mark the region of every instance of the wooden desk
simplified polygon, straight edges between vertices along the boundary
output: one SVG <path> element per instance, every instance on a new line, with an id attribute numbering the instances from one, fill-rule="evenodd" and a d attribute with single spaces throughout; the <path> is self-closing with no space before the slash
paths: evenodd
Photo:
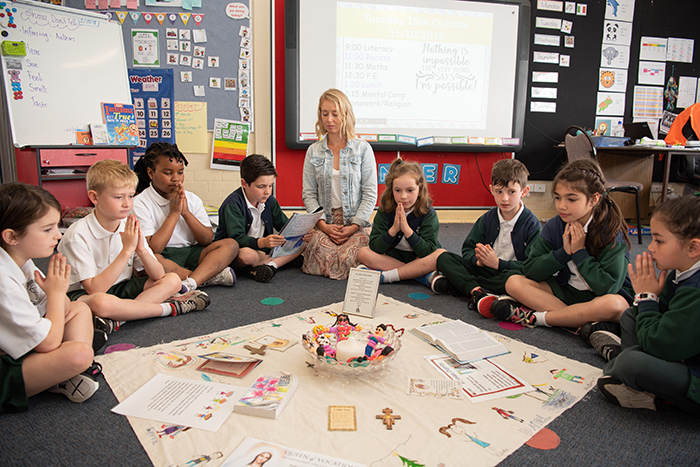
<path id="1" fill-rule="evenodd" d="M 675 148 L 661 147 L 626 146 L 624 147 L 596 147 L 599 163 L 607 177 L 612 179 L 636 181 L 643 184 L 644 188 L 640 194 L 641 218 L 650 218 L 649 204 L 653 169 L 653 156 L 657 154 L 664 158 L 664 170 L 662 184 L 661 203 L 667 199 L 667 191 L 670 175 L 671 158 L 676 155 L 700 155 L 700 149 L 679 147 Z M 615 201 L 619 204 L 624 213 L 633 213 L 635 209 L 634 200 L 629 196 L 617 193 L 613 193 Z"/>

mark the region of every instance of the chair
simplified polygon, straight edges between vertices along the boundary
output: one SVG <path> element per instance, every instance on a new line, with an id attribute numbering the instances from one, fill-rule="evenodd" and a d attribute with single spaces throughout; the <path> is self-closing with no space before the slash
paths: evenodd
<path id="1" fill-rule="evenodd" d="M 585 158 L 592 158 L 597 162 L 597 155 L 593 141 L 587 132 L 582 128 L 578 126 L 571 126 L 566 130 L 565 141 L 565 146 L 568 162 Z M 633 194 L 635 195 L 638 237 L 638 243 L 642 244 L 642 238 L 640 198 L 640 193 L 643 189 L 643 184 L 632 181 L 622 181 L 607 179 L 605 186 L 607 193 L 618 192 Z"/>

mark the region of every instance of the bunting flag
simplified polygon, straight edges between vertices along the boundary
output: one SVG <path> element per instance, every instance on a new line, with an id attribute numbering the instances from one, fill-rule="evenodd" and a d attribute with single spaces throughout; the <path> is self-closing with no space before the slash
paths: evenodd
<path id="1" fill-rule="evenodd" d="M 179 13 L 179 15 L 184 25 L 186 26 L 189 19 L 191 15 L 190 13 Z"/>
<path id="2" fill-rule="evenodd" d="M 123 24 L 128 14 L 126 11 L 117 11 L 116 14 L 121 24 Z"/>
<path id="3" fill-rule="evenodd" d="M 168 18 L 173 26 L 174 26 L 178 18 L 178 15 L 174 13 L 172 13 L 168 15 Z"/>
<path id="4" fill-rule="evenodd" d="M 108 21 L 111 21 L 113 17 L 113 13 L 109 11 L 108 11 L 104 13 Z"/>
<path id="5" fill-rule="evenodd" d="M 143 13 L 142 15 L 147 24 L 148 25 L 149 25 L 153 18 L 153 14 L 151 13 Z"/>
<path id="6" fill-rule="evenodd" d="M 165 13 L 156 13 L 155 16 L 160 25 L 162 25 L 164 20 L 166 16 Z"/>
<path id="7" fill-rule="evenodd" d="M 130 12 L 129 14 L 134 24 L 135 25 L 136 25 L 141 14 L 140 12 Z"/>
<path id="8" fill-rule="evenodd" d="M 199 27 L 203 19 L 204 14 L 193 14 L 192 17 L 198 27 Z"/>

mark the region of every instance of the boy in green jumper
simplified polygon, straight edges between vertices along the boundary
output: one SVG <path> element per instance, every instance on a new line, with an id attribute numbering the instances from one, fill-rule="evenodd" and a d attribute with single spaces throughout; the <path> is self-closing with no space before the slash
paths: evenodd
<path id="1" fill-rule="evenodd" d="M 500 295 L 505 294 L 505 283 L 508 278 L 522 269 L 521 262 L 527 258 L 530 244 L 537 238 L 542 225 L 533 213 L 525 207 L 521 200 L 529 191 L 527 184 L 528 171 L 523 163 L 514 159 L 504 159 L 495 163 L 492 169 L 490 189 L 497 205 L 478 219 L 463 243 L 462 256 L 449 252 L 441 254 L 437 261 L 437 267 L 444 277 L 434 280 L 432 289 L 439 293 L 446 293 L 452 286 L 467 296 L 471 297 L 472 303 L 481 314 L 489 318 L 493 317 L 491 306 L 498 303 L 496 294 Z"/>
<path id="2" fill-rule="evenodd" d="M 233 238 L 239 245 L 240 249 L 232 264 L 235 269 L 243 269 L 243 274 L 259 282 L 269 282 L 278 268 L 283 266 L 297 258 L 301 252 L 271 259 L 270 250 L 285 243 L 285 238 L 274 233 L 281 230 L 288 219 L 271 193 L 277 173 L 271 161 L 262 155 L 252 154 L 243 159 L 240 166 L 241 187 L 230 194 L 224 201 L 219 210 L 219 222 L 214 239 Z"/>
<path id="3" fill-rule="evenodd" d="M 636 295 L 634 305 L 623 313 L 620 320 L 622 339 L 607 331 L 596 331 L 591 336 L 591 344 L 610 361 L 604 368 L 604 376 L 598 380 L 598 388 L 609 401 L 624 407 L 657 410 L 668 407 L 667 401 L 679 408 L 696 416 L 700 416 L 700 199 L 692 195 L 667 201 L 657 208 L 651 220 L 652 241 L 647 252 L 637 256 L 635 267 L 629 266 L 629 274 Z M 662 271 L 657 278 L 654 263 Z"/>

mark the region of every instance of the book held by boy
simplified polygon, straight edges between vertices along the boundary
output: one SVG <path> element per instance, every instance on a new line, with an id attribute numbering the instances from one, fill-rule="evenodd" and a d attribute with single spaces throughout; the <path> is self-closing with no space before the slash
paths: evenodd
<path id="1" fill-rule="evenodd" d="M 275 419 L 286 405 L 291 397 L 297 386 L 297 378 L 292 375 L 283 375 L 279 376 L 271 375 L 265 375 L 259 377 L 234 406 L 234 412 L 244 414 Z"/>
<path id="2" fill-rule="evenodd" d="M 460 363 L 469 362 L 497 356 L 509 353 L 508 349 L 501 343 L 489 334 L 476 327 L 458 320 L 453 320 L 442 323 L 422 326 L 411 330 L 412 333 L 434 345 Z"/>
<path id="3" fill-rule="evenodd" d="M 298 252 L 303 246 L 303 237 L 312 230 L 318 221 L 323 215 L 323 208 L 319 207 L 314 211 L 310 213 L 302 213 L 294 212 L 278 234 L 284 236 L 286 240 L 285 244 L 275 247 L 272 251 L 271 258 L 273 259 L 278 257 L 285 256 Z"/>

